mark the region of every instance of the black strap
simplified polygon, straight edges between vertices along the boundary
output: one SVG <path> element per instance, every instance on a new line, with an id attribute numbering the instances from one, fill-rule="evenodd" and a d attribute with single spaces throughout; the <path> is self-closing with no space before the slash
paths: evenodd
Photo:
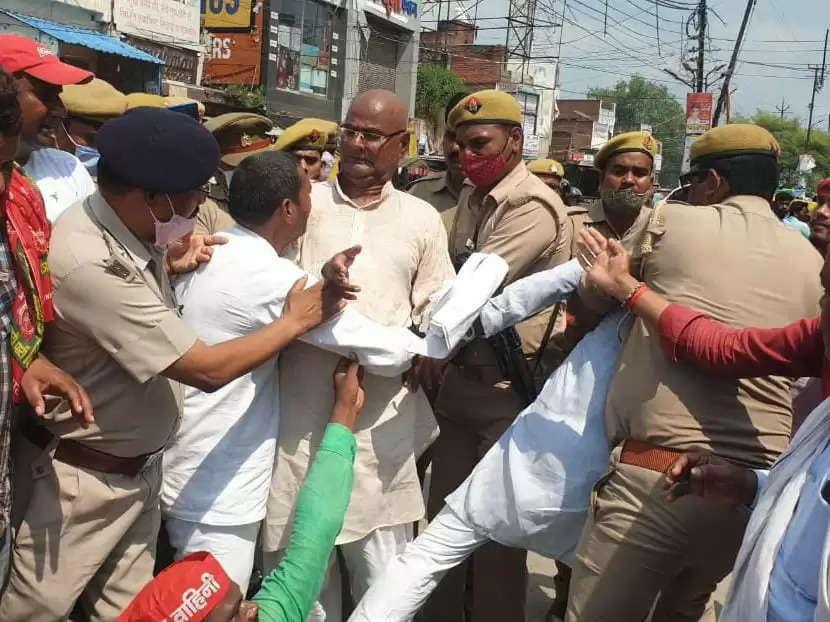
<path id="1" fill-rule="evenodd" d="M 534 362 L 532 376 L 535 379 L 541 364 L 544 353 L 550 341 L 557 317 L 564 303 L 560 302 L 554 306 L 541 341 Z"/>

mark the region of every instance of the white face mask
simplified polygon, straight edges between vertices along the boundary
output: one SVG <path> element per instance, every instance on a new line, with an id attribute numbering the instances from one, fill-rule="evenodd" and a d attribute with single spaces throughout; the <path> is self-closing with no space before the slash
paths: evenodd
<path id="1" fill-rule="evenodd" d="M 150 207 L 146 204 L 154 221 L 155 229 L 155 239 L 154 246 L 163 251 L 173 242 L 190 234 L 194 231 L 196 218 L 186 218 L 176 213 L 174 209 L 169 195 L 165 194 L 168 203 L 172 214 L 171 218 L 164 222 L 158 220 Z"/>

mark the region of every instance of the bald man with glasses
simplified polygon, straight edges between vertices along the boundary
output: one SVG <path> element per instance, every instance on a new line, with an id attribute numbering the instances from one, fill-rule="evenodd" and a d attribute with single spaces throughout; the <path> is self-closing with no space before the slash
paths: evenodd
<path id="1" fill-rule="evenodd" d="M 335 180 L 312 186 L 312 208 L 306 233 L 299 243 L 298 264 L 313 274 L 319 274 L 332 248 L 363 247 L 350 269 L 349 279 L 362 288 L 356 308 L 373 320 L 388 326 L 418 326 L 431 294 L 454 275 L 441 217 L 430 204 L 394 188 L 391 181 L 409 146 L 408 112 L 404 104 L 390 91 L 372 90 L 357 95 L 340 130 L 340 173 Z M 425 510 L 416 468 L 416 459 L 438 434 L 430 405 L 421 389 L 410 391 L 401 378 L 366 377 L 365 382 L 367 401 L 356 434 L 355 484 L 344 525 L 336 542 L 348 569 L 352 596 L 357 602 L 390 558 L 401 552 L 412 537 L 411 524 L 423 517 Z M 329 418 L 333 394 L 330 379 L 338 357 L 300 344 L 283 352 L 280 386 L 281 418 L 278 447 L 262 538 L 267 571 L 275 566 L 288 543 L 296 497 Z M 309 620 L 342 620 L 340 577 L 335 558 Z"/>

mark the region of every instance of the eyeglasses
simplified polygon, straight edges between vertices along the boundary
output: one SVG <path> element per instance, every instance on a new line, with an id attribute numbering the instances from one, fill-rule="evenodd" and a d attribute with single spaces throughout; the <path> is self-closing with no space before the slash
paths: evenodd
<path id="1" fill-rule="evenodd" d="M 359 137 L 368 145 L 376 146 L 397 135 L 408 132 L 406 129 L 387 134 L 365 130 L 361 130 L 349 127 L 342 127 L 339 137 L 340 142 L 351 141 L 356 141 Z"/>
<path id="2" fill-rule="evenodd" d="M 308 166 L 313 166 L 319 163 L 321 159 L 320 156 L 303 155 L 297 157 L 301 160 Z"/>

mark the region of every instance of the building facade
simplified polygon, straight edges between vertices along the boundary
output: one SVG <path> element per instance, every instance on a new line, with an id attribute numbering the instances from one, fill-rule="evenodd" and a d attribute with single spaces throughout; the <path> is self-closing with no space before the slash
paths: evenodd
<path id="1" fill-rule="evenodd" d="M 558 115 L 554 121 L 549 152 L 551 157 L 563 162 L 570 161 L 592 162 L 594 153 L 604 145 L 613 134 L 616 121 L 616 103 L 599 100 L 583 100 L 561 99 L 557 101 Z"/>
<path id="2" fill-rule="evenodd" d="M 271 0 L 266 16 L 265 37 L 267 41 L 263 75 L 268 112 L 283 127 L 297 118 L 314 116 L 340 122 L 356 94 L 369 89 L 380 88 L 395 91 L 409 106 L 411 113 L 414 108 L 419 24 L 416 3 L 406 0 L 348 0 L 344 3 L 331 0 Z"/>

